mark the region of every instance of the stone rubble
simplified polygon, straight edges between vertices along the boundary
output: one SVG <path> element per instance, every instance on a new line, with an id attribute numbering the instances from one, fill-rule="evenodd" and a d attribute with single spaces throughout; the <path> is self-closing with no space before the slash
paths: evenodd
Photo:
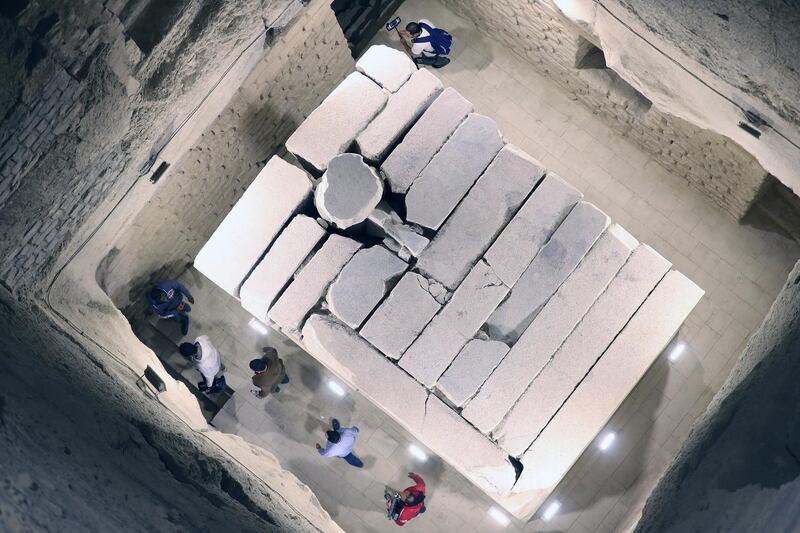
<path id="1" fill-rule="evenodd" d="M 242 307 L 261 321 L 266 321 L 269 309 L 305 259 L 325 234 L 325 230 L 313 219 L 304 215 L 297 215 L 290 222 L 286 228 L 278 237 L 260 262 L 242 285 L 240 293 Z"/>
<path id="2" fill-rule="evenodd" d="M 305 172 L 274 155 L 267 163 L 198 253 L 194 261 L 194 267 L 230 295 L 238 298 L 240 286 L 291 216 L 297 212 L 310 196 L 312 184 Z M 264 209 L 265 201 L 270 202 L 270 209 Z"/>
<path id="3" fill-rule="evenodd" d="M 356 70 L 366 76 L 385 89 L 393 93 L 397 92 L 417 70 L 416 66 L 405 52 L 385 45 L 373 45 L 356 61 Z"/>
<path id="4" fill-rule="evenodd" d="M 347 153 L 336 156 L 331 160 L 327 170 L 323 175 L 315 191 L 314 202 L 318 211 L 323 218 L 340 229 L 346 229 L 364 221 L 377 205 L 383 195 L 383 184 L 381 179 L 373 168 L 366 164 L 361 155 Z"/>
<path id="5" fill-rule="evenodd" d="M 398 254 L 404 249 L 409 257 L 418 257 L 428 245 L 430 241 L 411 226 L 404 224 L 402 220 L 385 201 L 381 201 L 367 217 L 368 225 L 368 231 L 374 234 L 381 236 L 385 235 L 390 238 L 399 245 Z"/>
<path id="6" fill-rule="evenodd" d="M 472 339 L 462 349 L 449 367 L 438 381 L 436 387 L 449 400 L 457 407 L 463 406 L 477 391 L 509 351 L 509 347 L 502 342 L 490 340 Z"/>

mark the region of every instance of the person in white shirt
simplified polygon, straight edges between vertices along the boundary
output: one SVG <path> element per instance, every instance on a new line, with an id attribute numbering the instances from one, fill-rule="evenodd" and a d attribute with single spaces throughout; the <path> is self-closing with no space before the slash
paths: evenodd
<path id="1" fill-rule="evenodd" d="M 405 31 L 399 32 L 402 44 L 406 51 L 414 60 L 416 64 L 428 65 L 439 68 L 449 63 L 449 58 L 443 57 L 449 54 L 452 38 L 448 32 L 434 26 L 432 22 L 426 19 L 421 19 L 417 22 L 411 22 L 406 25 Z"/>
<path id="2" fill-rule="evenodd" d="M 222 364 L 220 354 L 207 335 L 202 335 L 195 339 L 195 343 L 182 343 L 179 348 L 182 355 L 187 358 L 193 360 L 204 379 L 203 387 L 199 387 L 202 391 L 217 392 L 223 387 L 215 387 L 215 378 L 222 368 Z"/>

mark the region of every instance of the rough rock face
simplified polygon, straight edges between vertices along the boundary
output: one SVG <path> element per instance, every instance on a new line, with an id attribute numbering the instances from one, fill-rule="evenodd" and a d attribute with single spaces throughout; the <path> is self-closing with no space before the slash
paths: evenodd
<path id="1" fill-rule="evenodd" d="M 373 232 L 389 237 L 401 248 L 401 252 L 410 256 L 418 257 L 428 245 L 430 241 L 413 228 L 403 223 L 402 219 L 392 209 L 387 203 L 382 201 L 375 208 L 369 215 L 367 219 L 369 225 L 374 226 Z"/>
<path id="2" fill-rule="evenodd" d="M 398 91 L 403 85 L 417 70 L 413 62 L 403 51 L 383 45 L 376 45 L 368 48 L 366 52 L 356 61 L 356 69 L 385 89 L 393 93 Z"/>
<path id="3" fill-rule="evenodd" d="M 502 342 L 489 340 L 472 339 L 462 349 L 449 367 L 437 382 L 437 388 L 457 407 L 463 406 L 465 402 L 475 394 L 486 379 L 509 351 L 509 347 Z"/>
<path id="4" fill-rule="evenodd" d="M 363 222 L 380 201 L 383 191 L 382 181 L 373 168 L 366 164 L 360 154 L 340 154 L 331 160 L 328 169 L 323 176 L 315 191 L 315 205 L 321 216 L 326 220 L 341 229 L 346 229 L 356 224 Z"/>

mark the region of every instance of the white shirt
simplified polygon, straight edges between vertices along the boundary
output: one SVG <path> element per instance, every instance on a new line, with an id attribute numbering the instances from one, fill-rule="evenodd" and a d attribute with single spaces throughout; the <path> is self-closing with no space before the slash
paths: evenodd
<path id="1" fill-rule="evenodd" d="M 436 55 L 434 48 L 430 42 L 423 43 L 412 43 L 411 51 L 413 56 L 418 57 L 423 56 L 428 57 Z M 420 23 L 426 24 L 432 28 L 436 28 L 428 19 L 419 19 Z M 431 34 L 423 28 L 419 37 L 426 37 Z"/>
<path id="2" fill-rule="evenodd" d="M 198 347 L 198 351 L 194 358 L 198 369 L 204 377 L 208 387 L 212 386 L 216 374 L 220 371 L 221 365 L 221 359 L 218 351 L 211 342 L 208 336 L 202 335 L 195 340 L 195 343 Z"/>

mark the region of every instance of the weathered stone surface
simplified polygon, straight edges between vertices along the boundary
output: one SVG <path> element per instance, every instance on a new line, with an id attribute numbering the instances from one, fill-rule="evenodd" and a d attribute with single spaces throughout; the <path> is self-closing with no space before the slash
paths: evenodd
<path id="1" fill-rule="evenodd" d="M 417 267 L 428 275 L 438 280 L 451 289 L 457 287 L 472 267 L 525 200 L 544 174 L 544 167 L 516 146 L 505 145 L 443 226 L 417 262 Z"/>
<path id="2" fill-rule="evenodd" d="M 315 206 L 323 218 L 340 229 L 346 229 L 365 220 L 379 202 L 383 193 L 383 186 L 382 181 L 374 169 L 365 163 L 360 155 L 347 153 L 336 156 L 332 159 L 315 192 Z"/>
<path id="3" fill-rule="evenodd" d="M 292 219 L 286 228 L 277 238 L 264 257 L 244 282 L 240 291 L 242 307 L 260 320 L 265 321 L 267 317 L 267 312 L 300 265 L 325 234 L 325 230 L 313 219 L 304 215 L 298 215 Z"/>
<path id="4" fill-rule="evenodd" d="M 386 202 L 381 201 L 368 216 L 368 232 L 379 235 L 389 237 L 399 245 L 401 249 L 405 249 L 410 256 L 418 257 L 429 243 L 428 239 L 416 231 L 410 226 L 404 224 L 402 220 Z"/>
<path id="5" fill-rule="evenodd" d="M 427 69 L 421 69 L 416 71 L 406 83 L 394 94 L 389 99 L 385 107 L 357 137 L 356 142 L 360 153 L 368 160 L 374 162 L 381 162 L 399 139 L 423 113 L 443 89 L 441 81 Z"/>
<path id="6" fill-rule="evenodd" d="M 514 511 L 517 516 L 530 516 L 545 500 L 578 458 L 599 432 L 670 340 L 702 296 L 703 291 L 680 273 L 674 271 L 667 274 L 545 429 L 521 458 L 524 469 L 513 490 L 527 504 Z"/>
<path id="7" fill-rule="evenodd" d="M 214 283 L 233 296 L 239 297 L 239 287 L 288 220 L 308 198 L 312 189 L 312 184 L 304 172 L 276 156 L 268 162 L 196 256 L 194 266 Z"/>
<path id="8" fill-rule="evenodd" d="M 407 210 L 407 221 L 432 229 L 437 230 L 504 145 L 494 120 L 478 114 L 470 114 L 431 160 L 409 189 L 405 199 Z"/>
<path id="9" fill-rule="evenodd" d="M 289 138 L 286 142 L 286 149 L 296 156 L 307 169 L 317 175 L 321 174 L 326 170 L 331 159 L 347 150 L 357 136 L 383 108 L 389 94 L 364 75 L 355 72 L 346 77 L 302 123 Z"/>
<path id="10" fill-rule="evenodd" d="M 421 435 L 428 393 L 425 389 L 387 359 L 349 328 L 331 317 L 314 314 L 306 321 L 302 331 L 302 343 L 306 350 L 335 374 L 357 390 L 414 434 Z"/>
<path id="11" fill-rule="evenodd" d="M 616 275 L 638 243 L 634 238 L 618 225 L 614 225 L 603 234 L 577 267 L 543 308 L 463 412 L 463 416 L 479 429 L 487 433 L 494 431 L 504 418 L 514 415 L 514 422 L 524 428 L 526 413 L 517 409 L 514 405 L 547 364 L 567 337 Z"/>
<path id="12" fill-rule="evenodd" d="M 356 61 L 356 70 L 363 74 L 388 91 L 395 92 L 418 70 L 415 65 L 405 52 L 385 45 L 373 45 Z"/>
<path id="13" fill-rule="evenodd" d="M 382 246 L 375 246 L 358 251 L 342 270 L 336 280 L 331 284 L 326 297 L 330 310 L 341 320 L 354 329 L 358 329 L 364 320 L 379 303 L 396 279 L 400 277 L 407 268 L 407 264 Z"/>
<path id="14" fill-rule="evenodd" d="M 591 204 L 582 201 L 574 208 L 534 259 L 514 286 L 509 297 L 487 320 L 486 329 L 492 338 L 510 343 L 515 342 L 537 315 L 542 307 L 574 269 L 608 225 L 610 220 L 608 216 Z"/>
<path id="15" fill-rule="evenodd" d="M 387 356 L 395 360 L 399 359 L 402 354 L 417 337 L 441 307 L 428 290 L 428 280 L 419 274 L 407 272 L 394 288 L 386 299 L 370 318 L 359 333 Z"/>
<path id="16" fill-rule="evenodd" d="M 477 392 L 486 379 L 509 351 L 509 347 L 502 342 L 489 340 L 472 339 L 462 349 L 449 367 L 438 381 L 436 386 L 455 406 L 460 407 Z"/>
<path id="17" fill-rule="evenodd" d="M 582 380 L 591 367 L 626 324 L 630 318 L 669 269 L 672 264 L 648 246 L 642 244 L 634 252 L 615 278 L 556 353 L 551 363 L 560 372 L 571 377 L 575 385 Z"/>
<path id="18" fill-rule="evenodd" d="M 509 289 L 499 279 L 485 262 L 480 261 L 472 270 L 455 292 L 449 302 L 431 322 L 400 359 L 400 366 L 426 386 L 432 387 L 469 339 L 473 337 L 492 311 L 507 294 Z"/>
<path id="19" fill-rule="evenodd" d="M 522 274 L 548 239 L 578 201 L 582 198 L 582 194 L 553 173 L 548 172 L 536 189 L 501 233 L 483 257 L 507 286 L 513 287 Z"/>
<path id="20" fill-rule="evenodd" d="M 452 88 L 446 88 L 430 106 L 406 135 L 400 145 L 395 148 L 381 166 L 381 172 L 394 193 L 405 193 L 442 146 L 473 109 L 473 105 Z"/>
<path id="21" fill-rule="evenodd" d="M 355 253 L 361 248 L 361 243 L 333 233 L 302 269 L 296 277 L 268 312 L 268 318 L 274 322 L 282 329 L 289 332 L 298 332 L 308 314 L 323 297 L 329 285 Z"/>
<path id="22" fill-rule="evenodd" d="M 480 488 L 492 495 L 509 493 L 515 481 L 515 471 L 506 454 L 484 436 L 470 426 L 441 400 L 431 393 L 426 406 L 426 413 L 421 438 L 424 443 L 452 465 Z"/>

